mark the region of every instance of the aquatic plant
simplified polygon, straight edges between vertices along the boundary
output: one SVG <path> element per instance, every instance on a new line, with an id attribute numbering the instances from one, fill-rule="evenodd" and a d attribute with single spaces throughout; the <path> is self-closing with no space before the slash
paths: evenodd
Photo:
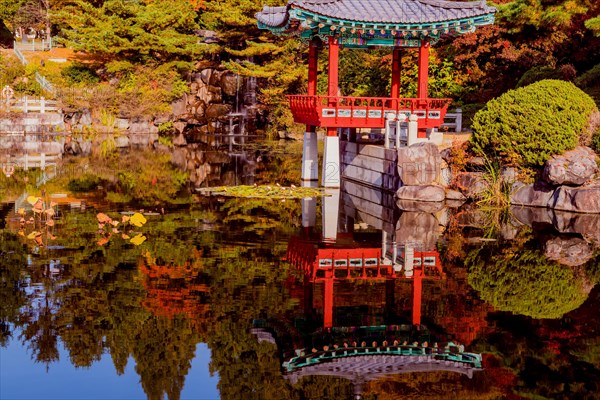
<path id="1" fill-rule="evenodd" d="M 274 185 L 248 186 L 244 184 L 239 186 L 223 186 L 208 188 L 203 188 L 198 191 L 204 195 L 215 195 L 231 197 L 260 198 L 291 199 L 297 199 L 311 197 L 318 197 L 326 195 L 324 189 L 305 187 L 297 187 L 293 185 L 289 187 Z"/>

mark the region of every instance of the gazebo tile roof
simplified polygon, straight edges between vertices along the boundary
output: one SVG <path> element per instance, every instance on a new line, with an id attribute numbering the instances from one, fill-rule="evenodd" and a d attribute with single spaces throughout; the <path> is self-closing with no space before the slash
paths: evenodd
<path id="1" fill-rule="evenodd" d="M 496 12 L 496 8 L 485 5 L 485 1 L 462 2 L 439 0 L 372 0 L 368 1 L 360 0 L 289 0 L 287 7 L 264 7 L 263 11 L 257 14 L 257 19 L 265 25 L 272 27 L 280 27 L 288 22 L 290 8 L 299 8 L 323 16 L 343 20 L 357 22 L 391 24 L 418 24 L 442 22 L 476 17 Z"/>

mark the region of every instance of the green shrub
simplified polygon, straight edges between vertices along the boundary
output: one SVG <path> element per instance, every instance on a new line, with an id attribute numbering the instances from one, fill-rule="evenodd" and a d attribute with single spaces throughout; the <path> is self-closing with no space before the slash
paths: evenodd
<path id="1" fill-rule="evenodd" d="M 95 71 L 88 66 L 84 64 L 78 63 L 73 63 L 61 71 L 61 75 L 71 84 L 94 84 L 99 82 L 99 78 Z"/>
<path id="2" fill-rule="evenodd" d="M 570 82 L 555 80 L 543 80 L 522 88 L 511 90 L 490 102 L 473 117 L 471 142 L 474 152 L 481 154 L 497 154 L 510 163 L 515 163 L 524 167 L 540 167 L 551 155 L 560 154 L 575 147 L 591 135 L 586 129 L 593 111 L 597 110 L 595 103 L 590 97 Z"/>

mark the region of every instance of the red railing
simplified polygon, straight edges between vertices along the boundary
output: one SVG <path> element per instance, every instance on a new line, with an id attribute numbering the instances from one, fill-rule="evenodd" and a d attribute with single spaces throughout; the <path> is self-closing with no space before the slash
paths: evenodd
<path id="1" fill-rule="evenodd" d="M 387 115 L 391 113 L 397 114 L 402 113 L 406 115 L 413 114 L 417 115 L 420 129 L 439 127 L 443 122 L 451 99 L 415 98 L 384 98 L 366 97 L 326 96 L 288 95 L 295 122 L 313 126 L 337 128 L 384 128 Z"/>

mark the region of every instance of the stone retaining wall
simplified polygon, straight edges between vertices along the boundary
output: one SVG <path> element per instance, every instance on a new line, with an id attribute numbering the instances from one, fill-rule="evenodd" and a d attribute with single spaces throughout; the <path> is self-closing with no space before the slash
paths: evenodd
<path id="1" fill-rule="evenodd" d="M 380 146 L 345 142 L 340 142 L 340 148 L 342 156 L 341 160 L 341 172 L 343 178 L 355 181 L 379 189 L 394 191 L 399 187 L 400 183 L 397 167 L 397 151 L 393 149 L 386 149 Z"/>

